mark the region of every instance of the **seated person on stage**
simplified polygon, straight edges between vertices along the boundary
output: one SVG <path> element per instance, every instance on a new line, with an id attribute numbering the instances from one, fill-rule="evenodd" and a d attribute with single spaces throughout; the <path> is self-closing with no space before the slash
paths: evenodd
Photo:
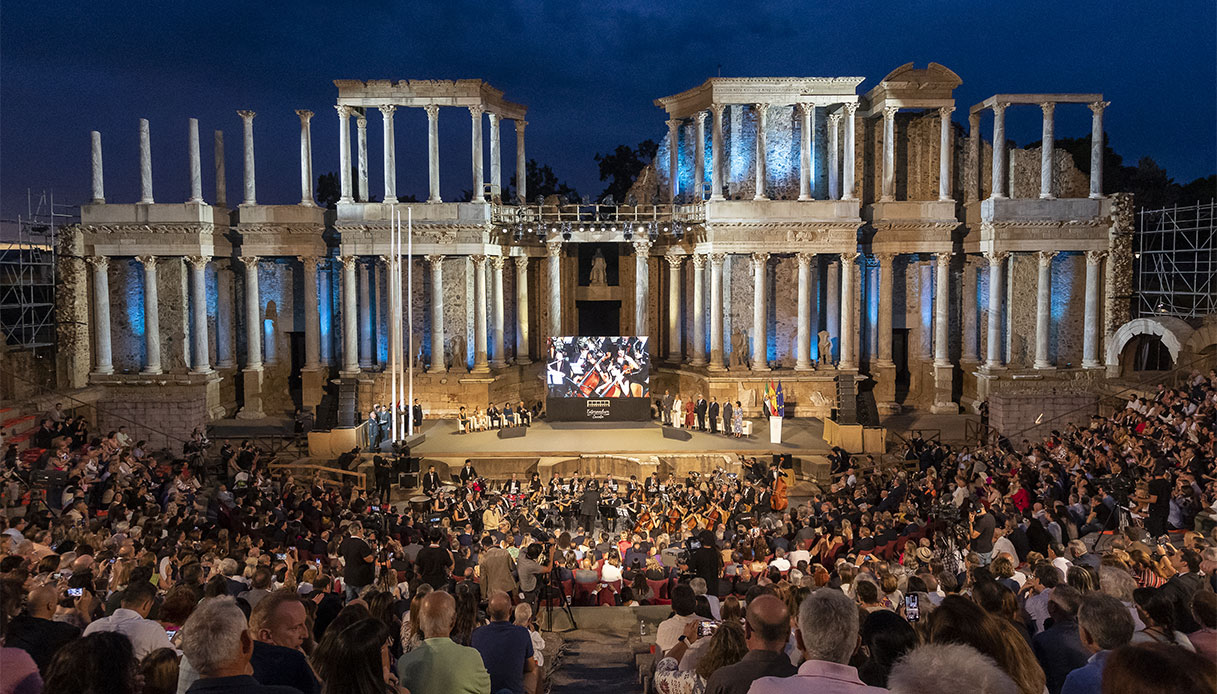
<path id="1" fill-rule="evenodd" d="M 458 414 L 459 433 L 468 433 L 470 423 L 470 419 L 464 406 L 460 406 Z"/>
<path id="2" fill-rule="evenodd" d="M 510 403 L 505 403 L 502 412 L 502 427 L 513 427 L 518 425 L 515 418 L 515 415 Z"/>
<path id="3" fill-rule="evenodd" d="M 437 473 L 434 465 L 429 466 L 428 472 L 423 476 L 422 487 L 424 494 L 431 496 L 437 493 L 442 485 L 442 481 L 440 477 Z"/>
<path id="4" fill-rule="evenodd" d="M 480 431 L 485 429 L 484 420 L 485 416 L 479 407 L 475 407 L 471 419 L 471 423 L 472 431 Z"/>
<path id="5" fill-rule="evenodd" d="M 489 425 L 493 428 L 500 428 L 502 425 L 502 420 L 501 415 L 497 408 L 493 405 L 489 405 L 487 412 L 487 415 L 489 419 Z"/>
<path id="6" fill-rule="evenodd" d="M 526 407 L 523 400 L 520 400 L 516 408 L 517 416 L 523 426 L 530 426 L 532 418 L 531 413 Z"/>

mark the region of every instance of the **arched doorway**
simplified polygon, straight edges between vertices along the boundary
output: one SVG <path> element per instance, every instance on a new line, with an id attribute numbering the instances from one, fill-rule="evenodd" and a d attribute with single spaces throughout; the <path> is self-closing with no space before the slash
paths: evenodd
<path id="1" fill-rule="evenodd" d="M 1175 361 L 1169 349 L 1158 335 L 1142 334 L 1131 338 L 1125 346 L 1120 355 L 1121 376 L 1128 378 L 1139 378 L 1154 375 L 1172 370 L 1175 366 Z"/>

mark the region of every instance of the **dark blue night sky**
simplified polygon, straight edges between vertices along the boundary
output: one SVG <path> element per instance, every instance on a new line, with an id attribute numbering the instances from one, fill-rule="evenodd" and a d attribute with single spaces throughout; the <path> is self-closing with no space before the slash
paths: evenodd
<path id="1" fill-rule="evenodd" d="M 1110 144 L 1130 163 L 1150 155 L 1181 183 L 1217 171 L 1217 13 L 1211 0 L 1172 2 L 1053 1 L 1047 2 L 766 2 L 584 2 L 580 0 L 505 2 L 177 2 L 8 2 L 0 21 L 0 217 L 25 213 L 25 188 L 52 189 L 66 203 L 88 198 L 89 130 L 102 131 L 108 202 L 132 202 L 138 197 L 137 118 L 151 119 L 156 200 L 181 201 L 187 197 L 186 120 L 197 116 L 203 136 L 204 191 L 212 200 L 211 130 L 226 131 L 229 200 L 240 199 L 241 125 L 236 109 L 255 109 L 258 200 L 264 204 L 299 201 L 297 108 L 313 109 L 314 169 L 318 173 L 337 170 L 336 78 L 483 78 L 528 108 L 527 151 L 585 194 L 601 191 L 594 154 L 665 134 L 664 116 L 651 100 L 692 87 L 720 71 L 723 76 L 866 76 L 861 93 L 903 62 L 940 62 L 962 76 L 954 119 L 965 124 L 969 106 L 996 92 L 1102 92 L 1112 104 L 1104 116 Z M 425 115 L 418 109 L 398 109 L 398 193 L 426 197 Z M 440 115 L 442 186 L 447 201 L 469 187 L 469 116 L 465 110 L 443 109 Z M 1039 138 L 1040 110 L 1024 106 L 1007 111 L 1008 135 L 1021 145 Z M 1089 133 L 1090 110 L 1077 106 L 1057 108 L 1057 137 L 1084 136 Z M 370 191 L 381 191 L 379 115 L 369 116 Z M 504 183 L 514 169 L 514 135 L 509 123 L 503 133 Z"/>

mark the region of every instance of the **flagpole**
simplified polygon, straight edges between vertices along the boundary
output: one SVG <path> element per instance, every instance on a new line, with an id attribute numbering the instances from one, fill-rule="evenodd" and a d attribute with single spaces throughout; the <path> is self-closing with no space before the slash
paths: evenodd
<path id="1" fill-rule="evenodd" d="M 414 379 L 413 366 L 414 346 L 412 340 L 413 333 L 412 328 L 413 324 L 412 311 L 413 304 L 412 259 L 413 255 L 412 246 L 412 205 L 407 210 L 407 272 L 406 307 L 407 319 L 406 328 L 408 333 L 409 349 L 407 356 L 409 373 L 408 384 L 409 393 L 408 402 L 409 414 L 407 429 L 410 436 L 414 435 L 413 411 L 414 389 Z"/>
<path id="2" fill-rule="evenodd" d="M 390 300 L 388 315 L 390 339 L 390 344 L 394 344 L 395 328 L 394 273 L 395 259 L 394 246 L 397 223 L 397 212 L 394 208 L 391 215 L 390 224 L 390 251 L 387 264 L 389 272 L 387 290 Z M 396 402 L 397 398 L 397 357 L 396 350 L 390 350 L 389 363 L 391 375 L 391 387 L 389 401 L 389 406 L 391 414 L 391 436 L 394 443 L 399 439 L 399 427 Z"/>

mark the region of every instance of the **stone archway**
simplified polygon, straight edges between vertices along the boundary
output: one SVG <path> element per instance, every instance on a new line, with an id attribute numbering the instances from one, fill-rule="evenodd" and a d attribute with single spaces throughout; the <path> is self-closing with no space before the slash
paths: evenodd
<path id="1" fill-rule="evenodd" d="M 1194 331 L 1185 346 L 1186 354 L 1191 355 L 1196 355 L 1204 358 L 1197 360 L 1192 366 L 1202 371 L 1208 368 L 1217 368 L 1217 320 L 1210 320 Z"/>
<path id="2" fill-rule="evenodd" d="M 1112 336 L 1107 343 L 1106 362 L 1107 375 L 1114 378 L 1120 376 L 1120 356 L 1128 342 L 1138 335 L 1151 335 L 1159 338 L 1169 351 L 1173 361 L 1178 364 L 1195 331 L 1190 325 L 1181 319 L 1168 316 L 1147 318 L 1138 318 L 1125 323 Z"/>

